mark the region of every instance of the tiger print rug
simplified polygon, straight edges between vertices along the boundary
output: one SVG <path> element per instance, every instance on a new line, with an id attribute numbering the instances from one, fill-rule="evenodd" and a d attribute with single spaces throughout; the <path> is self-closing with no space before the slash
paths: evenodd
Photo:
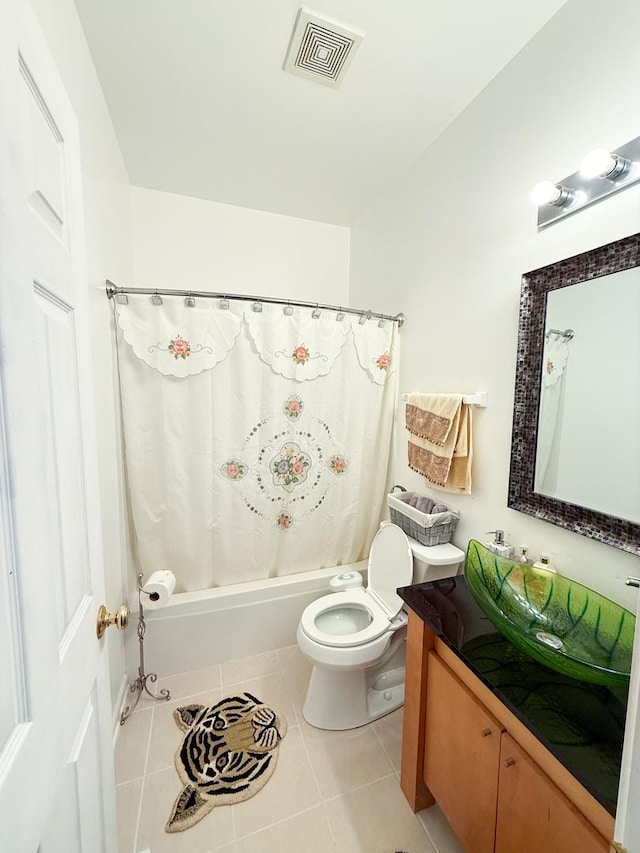
<path id="1" fill-rule="evenodd" d="M 192 704 L 177 708 L 174 712 L 174 718 L 178 726 L 186 733 L 175 757 L 175 765 L 183 787 L 176 800 L 164 831 L 170 833 L 186 830 L 202 819 L 216 806 L 237 803 L 253 796 L 262 789 L 275 770 L 278 747 L 286 732 L 286 721 L 249 692 L 245 692 L 235 696 L 227 697 L 210 707 Z"/>

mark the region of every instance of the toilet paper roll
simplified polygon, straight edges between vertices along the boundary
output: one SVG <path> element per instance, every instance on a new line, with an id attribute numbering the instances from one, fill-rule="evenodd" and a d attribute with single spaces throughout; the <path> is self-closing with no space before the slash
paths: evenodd
<path id="1" fill-rule="evenodd" d="M 161 570 L 152 573 L 143 586 L 143 593 L 147 593 L 142 598 L 143 607 L 150 610 L 157 609 L 164 607 L 168 602 L 175 589 L 176 583 L 176 579 L 173 573 L 169 570 Z"/>

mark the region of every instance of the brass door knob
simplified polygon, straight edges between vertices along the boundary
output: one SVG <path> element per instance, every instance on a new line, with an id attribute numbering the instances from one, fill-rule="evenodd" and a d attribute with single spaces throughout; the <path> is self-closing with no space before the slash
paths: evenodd
<path id="1" fill-rule="evenodd" d="M 113 613 L 109 613 L 104 605 L 101 605 L 98 612 L 96 630 L 97 638 L 101 639 L 108 627 L 114 624 L 120 630 L 124 630 L 128 624 L 130 611 L 128 605 L 122 605 Z"/>

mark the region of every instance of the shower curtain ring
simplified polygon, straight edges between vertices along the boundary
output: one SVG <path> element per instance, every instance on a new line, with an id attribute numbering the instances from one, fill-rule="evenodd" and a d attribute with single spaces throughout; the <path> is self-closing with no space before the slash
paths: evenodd
<path id="1" fill-rule="evenodd" d="M 336 316 L 336 320 L 337 322 L 341 322 L 344 318 L 344 313 L 341 306 L 340 305 L 339 311 Z"/>
<path id="2" fill-rule="evenodd" d="M 319 319 L 321 315 L 321 312 L 319 308 L 319 303 L 316 303 L 316 307 L 312 312 L 312 318 L 317 319 Z"/>
<path id="3" fill-rule="evenodd" d="M 293 307 L 288 300 L 285 306 L 284 305 L 283 313 L 288 316 L 290 316 L 294 314 Z"/>
<path id="4" fill-rule="evenodd" d="M 157 288 L 151 298 L 151 300 L 152 304 L 157 305 L 162 305 L 163 303 L 162 297 L 159 295 L 157 290 Z"/>

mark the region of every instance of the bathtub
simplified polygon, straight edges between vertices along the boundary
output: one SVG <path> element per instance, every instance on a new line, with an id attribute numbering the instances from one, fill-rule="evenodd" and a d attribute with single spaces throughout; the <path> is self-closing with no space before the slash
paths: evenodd
<path id="1" fill-rule="evenodd" d="M 297 627 L 301 613 L 310 602 L 330 592 L 329 581 L 335 574 L 351 570 L 360 571 L 366 580 L 367 560 L 356 563 L 277 578 L 194 592 L 174 594 L 165 608 L 145 611 L 146 630 L 145 639 L 145 672 L 154 672 L 161 677 L 296 644 Z M 138 667 L 138 643 L 135 631 L 128 633 L 127 656 L 130 673 Z M 132 622 L 137 617 L 137 603 L 132 608 Z"/>

